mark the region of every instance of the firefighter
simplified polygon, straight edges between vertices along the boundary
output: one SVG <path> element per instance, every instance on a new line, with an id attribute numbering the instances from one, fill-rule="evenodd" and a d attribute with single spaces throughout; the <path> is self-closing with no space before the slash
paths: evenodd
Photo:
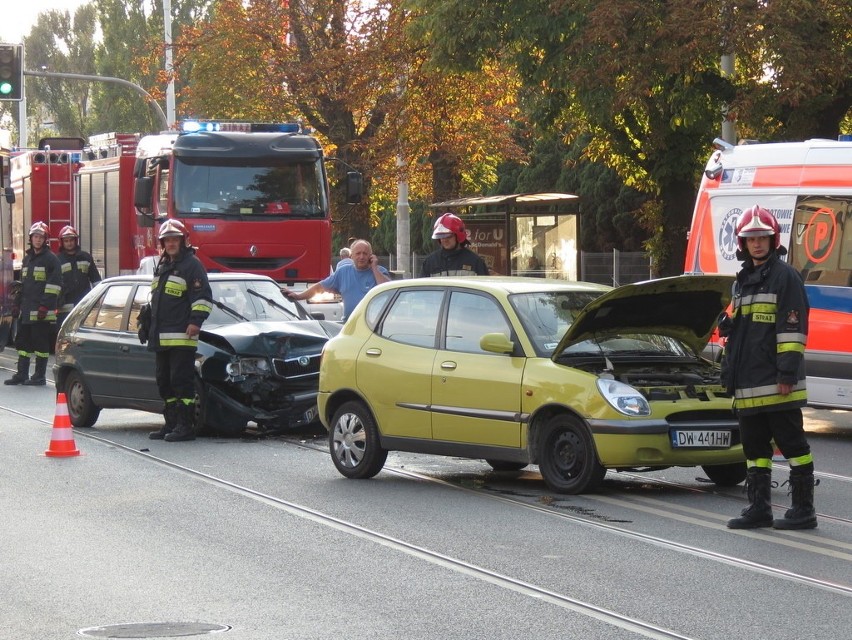
<path id="1" fill-rule="evenodd" d="M 489 270 L 484 260 L 467 247 L 470 243 L 463 221 L 452 213 L 445 213 L 436 220 L 433 229 L 432 238 L 440 243 L 440 247 L 426 257 L 421 270 L 421 277 L 442 276 L 462 276 L 489 275 Z"/>
<path id="2" fill-rule="evenodd" d="M 56 329 L 60 327 L 72 309 L 101 278 L 99 271 L 91 255 L 80 248 L 79 243 L 79 234 L 73 226 L 67 225 L 61 229 L 59 236 L 61 247 L 58 256 L 61 268 L 62 286 L 61 298 L 57 314 Z"/>
<path id="3" fill-rule="evenodd" d="M 148 339 L 148 349 L 156 353 L 156 380 L 160 395 L 164 402 L 164 427 L 148 435 L 152 439 L 164 439 L 169 442 L 195 440 L 195 358 L 201 325 L 208 318 L 211 308 L 212 294 L 206 271 L 190 244 L 188 232 L 180 221 L 170 219 L 163 223 L 158 236 L 162 251 L 151 286 L 151 324 Z"/>
<path id="4" fill-rule="evenodd" d="M 759 206 L 752 206 L 740 216 L 736 225 L 738 258 L 745 260 L 734 284 L 733 312 L 729 322 L 724 319 L 720 324 L 727 335 L 722 372 L 723 380 L 734 397 L 733 405 L 739 421 L 742 444 L 748 467 L 746 483 L 749 504 L 739 517 L 728 520 L 727 527 L 735 529 L 747 529 L 772 526 L 777 529 L 809 529 L 818 526 L 813 501 L 815 482 L 813 456 L 803 428 L 802 408 L 807 402 L 804 360 L 804 352 L 808 329 L 809 304 L 801 275 L 780 258 L 787 252 L 780 244 L 780 227 L 773 213 Z M 793 503 L 783 518 L 773 520 L 771 501 L 771 477 L 773 441 L 790 465 L 789 485 Z"/>
<path id="5" fill-rule="evenodd" d="M 49 229 L 44 222 L 35 222 L 29 230 L 29 248 L 26 252 L 22 262 L 21 279 L 21 295 L 18 328 L 15 343 L 18 353 L 17 371 L 10 379 L 3 381 L 5 385 L 22 385 L 41 386 L 46 385 L 46 372 L 51 345 L 50 343 L 56 318 L 57 300 L 61 290 L 61 280 L 59 260 L 48 246 Z M 30 358 L 35 354 L 35 366 L 33 377 L 29 377 Z"/>

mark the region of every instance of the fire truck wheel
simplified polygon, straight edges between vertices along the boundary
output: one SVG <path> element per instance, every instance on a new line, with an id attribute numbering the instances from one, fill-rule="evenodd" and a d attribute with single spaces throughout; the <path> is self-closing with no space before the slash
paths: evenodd
<path id="1" fill-rule="evenodd" d="M 93 403 L 89 389 L 81 373 L 72 370 L 66 378 L 64 387 L 70 421 L 75 428 L 87 428 L 94 425 L 99 415 L 101 409 Z"/>

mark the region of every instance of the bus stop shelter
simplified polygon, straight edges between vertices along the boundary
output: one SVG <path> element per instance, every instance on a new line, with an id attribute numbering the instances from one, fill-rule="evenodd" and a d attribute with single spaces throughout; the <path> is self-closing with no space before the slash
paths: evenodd
<path id="1" fill-rule="evenodd" d="M 452 212 L 463 220 L 468 230 L 472 250 L 482 256 L 493 274 L 535 276 L 578 281 L 580 272 L 580 221 L 578 211 L 578 196 L 564 193 L 524 193 L 516 194 L 462 198 L 435 203 L 429 206 L 437 213 Z"/>

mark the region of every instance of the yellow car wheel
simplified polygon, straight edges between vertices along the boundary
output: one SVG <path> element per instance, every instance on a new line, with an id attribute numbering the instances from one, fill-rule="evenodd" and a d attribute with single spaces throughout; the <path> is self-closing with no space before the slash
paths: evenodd
<path id="1" fill-rule="evenodd" d="M 329 435 L 329 446 L 334 465 L 343 476 L 353 479 L 367 479 L 376 475 L 384 466 L 388 452 L 381 447 L 377 427 L 372 415 L 366 406 L 361 401 L 351 401 L 343 404 L 336 412 L 332 420 Z"/>

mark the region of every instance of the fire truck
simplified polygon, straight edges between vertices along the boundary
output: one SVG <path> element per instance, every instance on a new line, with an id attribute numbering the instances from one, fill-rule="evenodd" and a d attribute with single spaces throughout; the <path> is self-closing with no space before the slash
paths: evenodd
<path id="1" fill-rule="evenodd" d="M 0 352 L 9 342 L 13 326 L 12 308 L 14 299 L 14 289 L 12 284 L 14 279 L 14 266 L 12 256 L 12 246 L 11 233 L 12 227 L 11 206 L 14 199 L 14 192 L 8 182 L 9 172 L 9 150 L 2 139 L 0 142 Z"/>
<path id="2" fill-rule="evenodd" d="M 58 234 L 62 227 L 75 222 L 73 214 L 73 179 L 81 165 L 82 153 L 86 142 L 81 138 L 43 138 L 37 150 L 13 152 L 10 163 L 10 180 L 14 195 L 11 212 L 13 258 L 16 276 L 19 275 L 24 254 L 28 247 L 28 231 L 32 223 L 39 221 L 45 222 L 50 230 L 50 248 L 56 252 L 58 245 Z"/>
<path id="3" fill-rule="evenodd" d="M 325 159 L 320 143 L 294 123 L 267 124 L 184 121 L 180 130 L 145 136 L 130 134 L 104 134 L 92 137 L 86 145 L 80 140 L 43 139 L 39 150 L 23 152 L 13 159 L 13 185 L 19 201 L 14 212 L 15 252 L 18 268 L 27 243 L 26 231 L 35 220 L 47 221 L 53 239 L 65 223 L 79 227 L 82 247 L 91 253 L 104 276 L 153 271 L 158 253 L 157 233 L 159 225 L 168 218 L 179 218 L 186 226 L 197 255 L 209 272 L 234 271 L 263 274 L 298 290 L 327 276 L 331 269 L 331 222 Z M 347 200 L 354 204 L 361 200 L 361 175 L 351 171 L 347 176 Z M 312 300 L 311 309 L 322 312 L 328 320 L 342 317 L 342 305 L 331 297 L 333 304 L 314 306 L 326 300 Z"/>
<path id="4" fill-rule="evenodd" d="M 209 271 L 244 271 L 266 275 L 281 283 L 313 283 L 329 275 L 331 264 L 331 224 L 328 186 L 322 149 L 316 138 L 305 134 L 297 123 L 267 124 L 184 121 L 179 132 L 143 138 L 138 145 L 134 197 L 135 208 L 153 223 L 169 217 L 179 218 L 188 228 L 199 258 Z M 352 179 L 348 201 L 360 201 L 358 182 Z"/>
<path id="5" fill-rule="evenodd" d="M 745 209 L 756 204 L 771 210 L 781 227 L 781 244 L 788 249 L 787 261 L 802 274 L 810 303 L 809 332 L 805 354 L 809 403 L 817 407 L 852 409 L 852 140 L 841 139 L 783 143 L 742 144 L 734 146 L 720 140 L 714 142 L 715 149 L 707 163 L 695 206 L 688 242 L 685 273 L 737 273 L 742 262 L 736 258 L 735 220 Z"/>

